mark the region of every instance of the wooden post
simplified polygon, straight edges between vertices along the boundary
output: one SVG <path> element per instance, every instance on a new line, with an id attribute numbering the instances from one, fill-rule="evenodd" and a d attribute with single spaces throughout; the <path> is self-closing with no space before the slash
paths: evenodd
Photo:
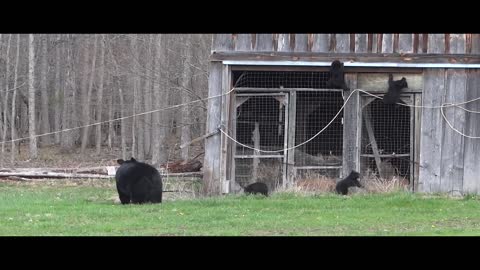
<path id="1" fill-rule="evenodd" d="M 204 183 L 207 193 L 219 193 L 220 177 L 220 163 L 221 133 L 218 133 L 205 139 L 205 153 L 203 169 L 204 173 Z M 206 133 L 211 133 L 218 129 L 220 126 L 222 108 L 221 104 L 222 98 L 218 97 L 208 100 Z M 209 96 L 214 96 L 222 93 L 222 62 L 211 62 L 210 64 L 209 87 Z"/>
<path id="2" fill-rule="evenodd" d="M 287 132 L 288 136 L 288 141 L 287 148 L 293 147 L 295 144 L 296 119 L 296 97 L 297 92 L 291 90 L 288 105 L 288 128 Z M 287 187 L 292 187 L 296 176 L 295 174 L 294 167 L 295 158 L 294 157 L 295 149 L 287 151 L 286 163 L 287 163 L 286 171 L 287 177 L 286 181 L 287 183 Z"/>
<path id="3" fill-rule="evenodd" d="M 359 171 L 359 149 L 361 125 L 361 111 L 359 107 L 360 103 L 360 97 L 359 92 L 354 93 L 344 108 L 343 117 L 343 161 L 341 176 L 342 178 L 346 176 L 353 170 Z M 357 74 L 351 73 L 353 74 L 346 74 L 345 79 L 350 90 L 344 92 L 344 101 L 350 95 L 353 90 L 357 88 Z"/>

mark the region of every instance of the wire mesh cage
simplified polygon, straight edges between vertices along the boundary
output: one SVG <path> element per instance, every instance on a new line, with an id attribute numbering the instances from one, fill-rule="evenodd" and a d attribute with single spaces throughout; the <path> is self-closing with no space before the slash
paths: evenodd
<path id="1" fill-rule="evenodd" d="M 235 144 L 234 173 L 236 182 L 242 186 L 255 181 L 271 182 L 273 187 L 283 184 L 286 178 L 287 170 L 287 151 L 283 149 L 288 145 L 297 145 L 309 139 L 326 127 L 321 133 L 309 142 L 294 150 L 288 151 L 288 155 L 294 155 L 293 164 L 289 168 L 301 173 L 302 179 L 309 175 L 316 179 L 320 176 L 334 178 L 339 176 L 342 165 L 343 137 L 342 111 L 332 123 L 329 123 L 340 110 L 343 104 L 343 91 L 339 89 L 326 89 L 326 83 L 329 78 L 329 72 L 321 72 L 289 71 L 285 72 L 273 71 L 233 71 L 234 86 L 243 94 L 235 94 L 235 109 L 233 117 L 234 135 L 239 144 Z M 296 93 L 295 104 L 287 104 L 292 91 Z M 268 177 L 259 177 L 260 171 L 271 171 Z M 279 150 L 275 152 L 260 152 L 253 149 L 272 151 Z M 270 170 L 265 166 L 271 165 Z M 309 171 L 313 173 L 304 173 Z"/>
<path id="2" fill-rule="evenodd" d="M 391 179 L 394 177 L 410 180 L 411 176 L 411 160 L 413 160 L 412 146 L 413 134 L 412 130 L 414 124 L 413 119 L 414 109 L 410 107 L 398 105 L 384 104 L 382 100 L 364 96 L 362 98 L 362 125 L 361 148 L 361 171 L 362 175 L 371 176 L 384 179 Z M 411 104 L 413 99 L 409 96 L 405 96 L 401 102 L 404 104 Z"/>
<path id="3" fill-rule="evenodd" d="M 296 145 L 302 143 L 316 135 L 320 131 L 326 127 L 328 127 L 313 139 L 300 147 L 295 149 L 295 166 L 325 166 L 342 167 L 343 135 L 343 123 L 342 125 L 343 110 L 339 115 L 330 125 L 328 125 L 339 111 L 343 104 L 342 91 L 297 91 L 296 117 L 295 140 Z"/>

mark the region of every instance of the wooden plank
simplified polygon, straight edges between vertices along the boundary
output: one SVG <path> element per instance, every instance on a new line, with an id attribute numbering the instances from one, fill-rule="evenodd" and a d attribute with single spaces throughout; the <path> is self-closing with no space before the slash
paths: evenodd
<path id="1" fill-rule="evenodd" d="M 365 122 L 365 124 L 370 143 L 371 144 L 375 162 L 381 179 L 385 179 L 385 175 L 382 168 L 381 163 L 378 147 L 375 137 L 373 129 L 371 123 L 370 111 L 369 107 L 366 107 L 363 112 L 363 119 Z"/>
<path id="2" fill-rule="evenodd" d="M 380 53 L 382 52 L 383 37 L 383 34 L 378 34 L 376 35 L 377 37 L 376 43 L 377 45 L 376 50 L 373 52 Z"/>
<path id="3" fill-rule="evenodd" d="M 470 146 L 464 148 L 465 141 L 464 137 L 445 126 L 443 147 L 442 152 L 442 166 L 441 183 L 443 191 L 451 192 L 458 195 L 465 191 L 468 192 L 472 189 L 470 185 L 470 179 L 466 181 L 466 190 L 463 189 L 465 172 L 464 165 L 464 155 L 461 151 L 471 148 Z M 446 102 L 458 103 L 466 99 L 466 74 L 464 70 L 459 71 L 451 70 L 447 70 L 447 93 Z M 465 111 L 455 108 L 449 108 L 445 113 L 447 118 L 454 127 L 462 132 L 465 125 Z M 465 39 L 464 35 L 453 34 L 448 36 L 450 49 L 449 52 L 454 53 L 465 53 Z"/>
<path id="4" fill-rule="evenodd" d="M 296 34 L 295 37 L 295 44 L 294 51 L 297 52 L 307 52 L 308 50 L 308 38 L 307 34 Z"/>
<path id="5" fill-rule="evenodd" d="M 221 143 L 221 134 L 219 133 L 205 139 L 205 152 L 203 168 L 205 189 L 215 194 L 220 194 L 220 165 Z M 208 99 L 206 133 L 214 132 L 221 125 L 221 105 L 222 97 Z M 222 94 L 222 63 L 210 63 L 210 69 L 208 86 L 209 88 L 209 96 L 214 96 Z"/>
<path id="6" fill-rule="evenodd" d="M 215 34 L 213 37 L 212 51 L 229 51 L 233 50 L 233 43 L 232 34 Z"/>
<path id="7" fill-rule="evenodd" d="M 350 40 L 350 50 L 348 50 L 352 53 L 356 52 L 355 51 L 355 44 L 356 40 L 355 38 L 355 34 L 350 34 L 349 38 Z"/>
<path id="8" fill-rule="evenodd" d="M 355 34 L 355 50 L 354 48 L 355 53 L 365 53 L 369 52 L 368 49 L 367 34 Z M 371 49 L 370 47 L 370 51 L 371 53 Z"/>
<path id="9" fill-rule="evenodd" d="M 439 109 L 433 109 L 423 108 L 422 112 L 420 156 L 420 167 L 418 189 L 421 192 L 440 192 L 440 176 L 442 131 L 444 123 L 441 116 Z M 441 106 L 445 91 L 445 69 L 425 69 L 424 74 L 424 85 L 422 97 L 423 101 L 423 106 Z"/>
<path id="10" fill-rule="evenodd" d="M 289 124 L 288 120 L 289 118 L 289 102 L 288 93 L 282 93 L 284 94 L 282 98 L 283 99 L 277 99 L 284 108 L 284 114 L 283 118 L 285 122 L 283 134 L 284 134 L 283 154 L 282 163 L 283 163 L 282 170 L 282 184 L 283 188 L 286 188 L 288 183 L 287 168 L 287 162 L 288 150 L 286 150 L 288 147 L 288 142 L 289 134 L 288 136 Z M 279 132 L 281 131 L 279 128 Z M 292 112 L 295 113 L 297 112 Z M 280 118 L 279 121 L 281 120 Z"/>
<path id="11" fill-rule="evenodd" d="M 386 92 L 388 88 L 388 74 L 384 73 L 362 73 L 358 75 L 358 82 L 357 87 L 363 90 L 375 92 Z M 423 74 L 406 73 L 394 72 L 392 74 L 395 80 L 399 80 L 403 77 L 405 77 L 407 81 L 409 90 L 417 91 L 423 89 Z M 404 90 L 405 93 L 409 91 Z"/>
<path id="12" fill-rule="evenodd" d="M 237 37 L 235 45 L 235 50 L 238 51 L 252 51 L 252 35 L 250 34 L 238 34 Z"/>
<path id="13" fill-rule="evenodd" d="M 422 48 L 421 52 L 423 53 L 427 53 L 429 51 L 428 46 L 429 35 L 427 34 L 422 34 Z"/>
<path id="14" fill-rule="evenodd" d="M 329 52 L 330 36 L 329 34 L 313 34 L 313 39 L 312 52 Z"/>
<path id="15" fill-rule="evenodd" d="M 413 53 L 417 54 L 420 50 L 419 49 L 420 45 L 419 38 L 420 35 L 418 34 L 414 34 L 413 37 Z"/>
<path id="16" fill-rule="evenodd" d="M 345 53 L 350 52 L 350 35 L 348 34 L 336 34 L 336 41 L 335 48 L 335 52 Z"/>
<path id="17" fill-rule="evenodd" d="M 230 142 L 226 136 L 222 135 L 221 138 L 220 168 L 220 182 L 223 184 L 220 186 L 229 187 L 224 182 L 231 179 L 227 179 L 227 169 L 228 171 L 227 164 L 229 159 L 227 155 L 228 153 L 228 146 Z M 222 96 L 222 102 L 223 108 L 221 112 L 221 123 L 225 130 L 229 130 L 229 123 L 228 119 L 229 115 L 230 95 L 231 94 Z M 223 66 L 222 87 L 222 93 L 228 92 L 231 88 L 231 71 L 229 66 Z M 224 193 L 229 193 L 229 190 L 223 190 Z"/>
<path id="18" fill-rule="evenodd" d="M 414 109 L 415 113 L 414 125 L 415 131 L 414 136 L 414 173 L 413 177 L 414 181 L 411 181 L 411 191 L 415 192 L 418 190 L 419 172 L 420 148 L 421 122 L 421 116 L 423 110 L 419 107 L 422 106 L 422 94 L 415 94 L 414 105 L 417 107 Z"/>
<path id="19" fill-rule="evenodd" d="M 310 71 L 308 72 L 317 71 L 324 72 L 329 71 L 330 67 L 328 66 L 318 67 L 320 66 L 265 66 L 261 65 L 257 66 L 233 65 L 231 70 L 250 71 Z M 369 73 L 390 72 L 394 71 L 396 73 L 403 74 L 401 73 L 410 74 L 423 74 L 423 70 L 418 68 L 397 68 L 393 69 L 389 68 L 362 67 L 346 67 L 345 70 L 347 72 Z M 267 89 L 273 89 L 272 87 Z M 289 92 L 289 89 L 285 90 Z"/>
<path id="20" fill-rule="evenodd" d="M 414 52 L 413 49 L 414 48 L 413 43 L 413 35 L 411 34 L 399 34 L 399 43 L 398 52 L 403 54 L 406 53 L 412 53 Z"/>
<path id="21" fill-rule="evenodd" d="M 211 136 L 219 132 L 218 130 L 213 131 L 215 132 L 208 133 L 202 136 L 196 138 L 179 146 L 180 149 L 186 148 L 185 147 L 200 141 L 205 139 L 206 138 Z"/>
<path id="22" fill-rule="evenodd" d="M 465 54 L 466 52 L 466 35 L 464 34 L 450 34 L 449 37 L 449 53 L 454 54 Z"/>
<path id="23" fill-rule="evenodd" d="M 336 34 L 330 34 L 329 52 L 335 52 L 336 42 Z"/>
<path id="24" fill-rule="evenodd" d="M 393 34 L 383 34 L 382 47 L 382 53 L 393 53 Z"/>
<path id="25" fill-rule="evenodd" d="M 445 41 L 444 43 L 445 35 L 443 34 L 429 34 L 428 37 L 428 43 L 427 52 L 430 53 L 444 54 L 445 50 Z"/>
<path id="26" fill-rule="evenodd" d="M 371 154 L 360 154 L 361 157 L 373 157 L 377 156 L 381 158 L 388 158 L 405 157 L 410 157 L 410 154 L 377 154 L 379 155 Z M 364 107 L 365 107 L 365 105 L 361 106 Z"/>
<path id="27" fill-rule="evenodd" d="M 288 111 L 289 111 L 288 120 L 288 129 L 287 133 L 288 138 L 287 143 L 287 148 L 291 148 L 295 145 L 295 141 L 296 119 L 296 106 L 297 94 L 295 90 L 289 94 Z M 296 176 L 296 170 L 294 170 L 295 162 L 294 155 L 295 149 L 290 149 L 292 150 L 288 150 L 286 159 L 287 167 L 286 176 L 287 174 L 287 187 L 293 186 Z"/>
<path id="28" fill-rule="evenodd" d="M 0 177 L 9 177 L 14 176 L 18 177 L 37 178 L 66 178 L 99 179 L 110 179 L 114 177 L 112 176 L 97 174 L 90 174 L 68 173 L 62 173 L 46 172 L 42 173 L 28 172 L 0 172 Z"/>
<path id="29" fill-rule="evenodd" d="M 372 53 L 373 49 L 373 37 L 376 35 L 372 34 L 368 34 L 367 37 L 367 51 L 368 53 Z"/>
<path id="30" fill-rule="evenodd" d="M 257 34 L 256 37 L 256 41 L 254 49 L 256 51 L 274 51 L 273 46 L 273 34 Z"/>
<path id="31" fill-rule="evenodd" d="M 309 33 L 308 35 L 307 33 L 307 51 L 311 52 L 312 51 L 313 43 L 313 34 Z"/>
<path id="32" fill-rule="evenodd" d="M 373 34 L 372 39 L 372 51 L 370 52 L 374 53 L 377 53 L 378 39 L 379 35 L 377 34 Z"/>
<path id="33" fill-rule="evenodd" d="M 457 195 L 461 194 L 463 187 L 462 186 L 464 171 L 463 166 L 464 137 L 451 129 L 448 125 L 444 124 L 441 149 L 440 191 Z M 466 75 L 465 70 L 447 69 L 446 75 L 445 103 L 457 103 L 465 101 L 466 89 Z M 444 109 L 445 116 L 452 125 L 454 127 L 461 132 L 464 132 L 465 120 L 465 111 L 458 108 L 451 107 Z"/>
<path id="34" fill-rule="evenodd" d="M 450 34 L 445 34 L 445 36 L 444 41 L 445 45 L 444 49 L 445 47 L 444 53 L 446 54 L 450 53 Z"/>
<path id="35" fill-rule="evenodd" d="M 352 95 L 344 109 L 343 116 L 343 147 L 342 162 L 343 166 L 340 177 L 345 177 L 353 170 L 359 171 L 359 144 L 360 124 L 359 93 L 357 92 Z M 344 91 L 344 101 L 350 95 L 353 90 L 357 88 L 357 73 L 347 73 L 345 76 L 345 80 L 351 91 Z"/>
<path id="36" fill-rule="evenodd" d="M 258 174 L 258 167 L 260 163 L 260 161 L 258 157 L 261 153 L 257 150 L 254 150 L 254 155 L 252 169 L 252 182 L 257 182 Z M 260 136 L 259 123 L 255 121 L 255 127 L 252 133 L 252 139 L 254 143 L 254 148 L 256 149 L 260 149 Z"/>
<path id="37" fill-rule="evenodd" d="M 228 52 L 214 52 L 210 57 L 210 61 L 239 60 L 274 61 L 284 61 L 331 62 L 336 59 L 337 59 L 343 62 L 360 62 L 373 63 L 380 62 L 403 63 L 441 63 L 464 64 L 480 64 L 480 58 L 478 55 L 470 54 L 439 54 L 435 53 L 423 54 L 405 54 L 400 56 L 397 54 L 380 54 L 360 53 L 356 54 L 346 53 L 322 53 L 318 52 L 314 53 L 310 52 L 298 52 L 293 55 L 288 52 L 270 52 L 267 54 L 263 52 L 245 52 L 232 51 Z"/>
<path id="38" fill-rule="evenodd" d="M 480 156 L 480 140 L 478 139 L 464 138 L 465 142 L 464 161 L 463 192 L 471 194 L 480 194 L 480 168 L 479 164 Z M 470 100 L 475 98 L 480 97 L 480 74 L 480 70 L 467 70 L 467 81 L 466 100 Z M 470 136 L 480 136 L 480 114 L 472 113 L 466 113 L 465 122 L 466 122 L 465 133 Z M 480 101 L 476 101 L 464 105 L 467 109 L 475 111 L 480 111 Z"/>
<path id="39" fill-rule="evenodd" d="M 398 53 L 399 51 L 399 34 L 393 34 L 393 51 L 394 53 Z"/>
<path id="40" fill-rule="evenodd" d="M 480 54 L 480 34 L 472 34 L 472 54 Z"/>
<path id="41" fill-rule="evenodd" d="M 472 52 L 472 34 L 466 34 L 465 37 L 465 53 L 467 54 L 471 54 Z"/>
<path id="42" fill-rule="evenodd" d="M 290 42 L 290 34 L 278 34 L 277 43 L 277 51 L 285 52 L 289 52 L 291 51 Z"/>

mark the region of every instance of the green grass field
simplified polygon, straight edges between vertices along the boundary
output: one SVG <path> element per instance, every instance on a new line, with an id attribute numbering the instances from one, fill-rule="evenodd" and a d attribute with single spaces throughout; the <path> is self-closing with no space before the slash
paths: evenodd
<path id="1" fill-rule="evenodd" d="M 205 198 L 185 200 L 166 200 L 163 204 L 149 205 L 121 205 L 113 201 L 116 194 L 113 182 L 102 185 L 91 185 L 83 184 L 60 186 L 56 185 L 28 184 L 0 181 L 0 235 L 5 236 L 17 235 L 34 236 L 101 236 L 105 235 L 130 236 L 142 235 L 157 236 L 168 235 L 187 236 L 301 236 L 400 235 L 480 235 L 480 197 L 473 196 L 457 199 L 448 198 L 443 196 L 429 196 L 406 193 L 380 194 L 361 194 L 349 196 L 341 196 L 334 194 L 308 196 L 292 193 L 282 193 L 274 194 L 270 197 L 235 195 L 213 198 Z"/>

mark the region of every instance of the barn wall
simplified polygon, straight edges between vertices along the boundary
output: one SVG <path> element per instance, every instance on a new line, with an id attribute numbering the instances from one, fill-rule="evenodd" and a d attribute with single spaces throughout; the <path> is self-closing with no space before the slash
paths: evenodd
<path id="1" fill-rule="evenodd" d="M 212 52 L 289 52 L 293 57 L 297 53 L 332 53 L 350 53 L 399 54 L 407 53 L 420 54 L 443 54 L 480 55 L 480 34 L 218 34 L 213 37 Z M 480 167 L 477 162 L 480 158 L 480 139 L 467 138 L 452 130 L 445 122 L 439 109 L 423 108 L 421 115 L 420 153 L 418 191 L 423 192 L 447 192 L 452 194 L 465 193 L 480 193 Z M 438 106 L 446 102 L 457 103 L 480 96 L 480 70 L 472 69 L 454 69 L 432 68 L 423 70 L 422 89 L 422 102 L 424 106 Z M 204 182 L 222 184 L 221 162 L 222 142 L 219 133 L 206 139 L 204 173 Z M 444 111 L 447 118 L 456 129 L 470 136 L 480 136 L 480 114 L 471 113 L 457 108 L 445 108 Z M 215 130 L 221 123 L 222 111 L 226 104 L 222 104 L 222 98 L 208 100 L 208 108 L 207 133 Z M 210 66 L 209 97 L 226 91 L 222 85 L 223 69 L 221 62 L 212 62 Z M 480 112 L 480 101 L 464 105 L 468 109 Z M 355 164 L 346 164 L 354 169 Z M 355 149 L 356 145 L 352 144 L 350 148 Z M 349 112 L 354 117 L 354 111 Z M 357 78 L 359 82 L 364 78 Z M 219 187 L 214 188 L 219 192 Z"/>
<path id="2" fill-rule="evenodd" d="M 212 51 L 271 51 L 294 52 L 320 52 L 343 53 L 377 53 L 381 54 L 396 53 L 411 53 L 468 54 L 473 53 L 480 46 L 477 34 L 389 34 L 384 34 L 218 34 L 214 36 Z"/>

